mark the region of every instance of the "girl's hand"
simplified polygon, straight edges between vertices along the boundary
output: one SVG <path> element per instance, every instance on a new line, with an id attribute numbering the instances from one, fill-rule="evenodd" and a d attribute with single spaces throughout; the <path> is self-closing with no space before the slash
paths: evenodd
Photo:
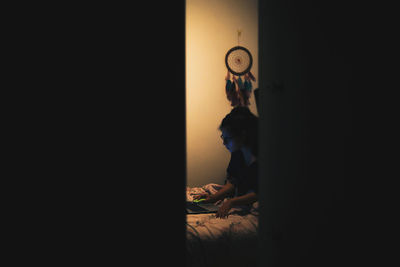
<path id="1" fill-rule="evenodd" d="M 214 196 L 206 193 L 202 194 L 196 195 L 193 197 L 194 200 L 199 199 L 205 199 L 198 203 L 215 203 L 217 200 L 213 197 Z"/>
<path id="2" fill-rule="evenodd" d="M 210 195 L 206 193 L 201 193 L 203 194 L 197 194 L 193 196 L 193 199 L 197 200 L 198 199 L 206 198 Z"/>
<path id="3" fill-rule="evenodd" d="M 229 216 L 229 212 L 232 207 L 232 203 L 231 200 L 226 200 L 220 207 L 216 214 L 216 217 L 221 219 L 226 218 Z"/>

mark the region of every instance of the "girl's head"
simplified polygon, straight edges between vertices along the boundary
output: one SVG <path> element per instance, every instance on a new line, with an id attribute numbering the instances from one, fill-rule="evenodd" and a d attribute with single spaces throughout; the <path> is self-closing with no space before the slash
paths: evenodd
<path id="1" fill-rule="evenodd" d="M 226 115 L 224 119 L 223 119 L 219 128 L 222 133 L 221 137 L 226 148 L 231 152 L 233 152 L 245 146 L 249 148 L 256 157 L 258 151 L 257 147 L 258 135 L 258 117 L 251 113 L 247 107 L 243 107 L 239 106 L 234 108 L 230 113 Z"/>

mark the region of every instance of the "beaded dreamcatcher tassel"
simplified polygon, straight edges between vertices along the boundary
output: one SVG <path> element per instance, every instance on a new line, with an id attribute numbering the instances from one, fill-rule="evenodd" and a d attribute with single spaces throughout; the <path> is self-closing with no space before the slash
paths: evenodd
<path id="1" fill-rule="evenodd" d="M 232 79 L 228 70 L 227 76 L 225 78 L 226 82 L 226 86 L 225 88 L 227 99 L 231 102 L 231 106 L 246 106 L 250 105 L 250 101 L 249 101 L 253 87 L 252 82 L 256 80 L 253 75 L 249 72 L 244 75 L 244 83 L 240 75 L 237 79 L 233 74 Z"/>
<path id="2" fill-rule="evenodd" d="M 245 80 L 244 84 L 243 91 L 242 90 L 244 97 L 245 101 L 245 105 L 249 106 L 248 105 L 250 104 L 249 99 L 251 95 L 252 89 L 253 85 L 252 87 L 251 79 L 248 74 L 245 74 Z"/>
<path id="3" fill-rule="evenodd" d="M 237 94 L 237 87 L 235 82 L 234 81 L 235 79 L 233 75 L 233 81 L 231 81 L 230 73 L 228 70 L 227 75 L 225 78 L 226 82 L 226 86 L 225 88 L 227 99 L 231 102 L 231 106 L 236 106 L 239 102 L 239 100 Z"/>
<path id="4" fill-rule="evenodd" d="M 241 106 L 245 106 L 246 104 L 245 97 L 243 93 L 244 85 L 242 80 L 241 77 L 237 78 L 234 76 L 233 75 L 233 79 L 236 86 L 236 90 L 237 100 L 238 100 L 235 106 L 237 105 Z"/>

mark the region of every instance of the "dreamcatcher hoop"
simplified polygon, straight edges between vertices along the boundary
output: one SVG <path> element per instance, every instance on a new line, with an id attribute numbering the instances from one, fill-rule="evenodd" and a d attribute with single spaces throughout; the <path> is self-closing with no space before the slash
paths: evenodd
<path id="1" fill-rule="evenodd" d="M 253 60 L 252 56 L 250 52 L 247 48 L 240 46 L 235 46 L 228 51 L 225 57 L 225 62 L 226 66 L 231 73 L 235 75 L 240 76 L 245 74 L 249 72 L 252 66 Z"/>

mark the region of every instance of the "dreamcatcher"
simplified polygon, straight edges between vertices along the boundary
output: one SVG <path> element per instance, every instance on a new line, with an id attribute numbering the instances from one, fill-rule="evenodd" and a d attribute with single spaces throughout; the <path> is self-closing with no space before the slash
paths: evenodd
<path id="1" fill-rule="evenodd" d="M 231 103 L 232 106 L 247 106 L 250 104 L 249 100 L 252 90 L 252 81 L 255 82 L 256 80 L 250 70 L 252 66 L 253 61 L 252 56 L 249 50 L 244 47 L 239 45 L 239 39 L 242 32 L 238 31 L 238 45 L 230 49 L 226 54 L 225 59 L 225 63 L 228 70 L 225 78 L 226 82 L 226 90 L 227 98 Z"/>

